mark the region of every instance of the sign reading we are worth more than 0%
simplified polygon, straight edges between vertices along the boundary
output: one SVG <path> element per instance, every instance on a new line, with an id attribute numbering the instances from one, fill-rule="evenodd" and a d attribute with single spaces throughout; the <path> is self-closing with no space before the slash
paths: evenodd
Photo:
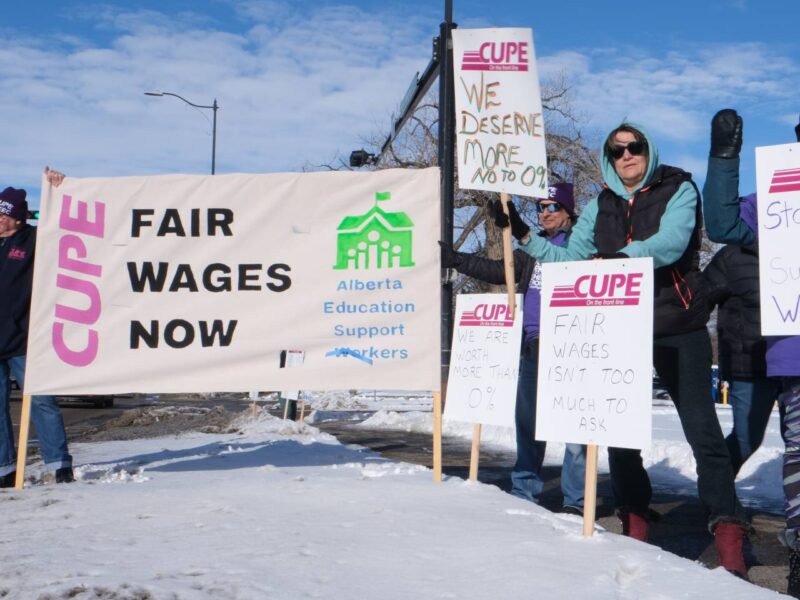
<path id="1" fill-rule="evenodd" d="M 514 416 L 522 326 L 521 309 L 521 296 L 517 296 L 517 309 L 513 321 L 508 311 L 506 294 L 460 294 L 456 300 L 456 315 L 448 383 L 447 397 L 444 416 L 458 421 L 503 426 L 514 426 Z"/>
<path id="2" fill-rule="evenodd" d="M 653 285 L 652 258 L 584 261 L 542 264 L 542 305 L 536 422 L 536 440 L 544 440 L 641 449 L 649 446 L 651 439 Z"/>
<path id="3" fill-rule="evenodd" d="M 460 189 L 473 189 L 546 198 L 547 180 L 547 164 L 543 115 L 540 90 L 531 29 L 525 28 L 494 28 L 490 29 L 457 29 L 453 31 L 459 184 Z"/>
<path id="4" fill-rule="evenodd" d="M 800 144 L 781 145 L 756 148 L 759 262 L 761 309 L 761 331 L 763 335 L 800 335 L 800 261 L 797 250 L 797 239 L 800 232 Z"/>

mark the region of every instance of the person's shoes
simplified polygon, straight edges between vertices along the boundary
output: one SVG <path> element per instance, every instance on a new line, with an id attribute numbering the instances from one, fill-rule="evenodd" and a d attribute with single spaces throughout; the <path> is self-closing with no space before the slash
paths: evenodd
<path id="1" fill-rule="evenodd" d="M 563 505 L 559 512 L 563 514 L 575 515 L 583 517 L 583 512 L 582 508 L 576 506 L 570 505 Z"/>
<path id="2" fill-rule="evenodd" d="M 790 550 L 789 557 L 789 571 L 788 578 L 787 595 L 791 596 L 795 598 L 800 598 L 800 551 L 796 550 Z"/>
<path id="3" fill-rule="evenodd" d="M 648 541 L 649 529 L 649 522 L 646 515 L 638 512 L 625 512 L 619 511 L 618 516 L 622 524 L 622 534 L 632 538 L 646 543 Z"/>
<path id="4" fill-rule="evenodd" d="M 15 486 L 16 480 L 16 471 L 15 471 L 5 475 L 0 476 L 0 488 L 10 488 Z"/>
<path id="5" fill-rule="evenodd" d="M 747 528 L 739 523 L 722 521 L 718 523 L 714 528 L 713 532 L 714 538 L 714 544 L 718 552 L 720 565 L 733 574 L 746 579 L 747 569 L 745 563 L 743 549 Z"/>
<path id="6" fill-rule="evenodd" d="M 74 475 L 71 467 L 65 467 L 58 469 L 55 473 L 55 479 L 56 483 L 70 483 L 75 481 Z"/>

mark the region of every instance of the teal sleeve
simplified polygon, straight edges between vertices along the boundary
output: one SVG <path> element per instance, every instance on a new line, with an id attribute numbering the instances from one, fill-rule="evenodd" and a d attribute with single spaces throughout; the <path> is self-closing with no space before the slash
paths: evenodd
<path id="1" fill-rule="evenodd" d="M 740 159 L 738 157 L 730 159 L 711 158 L 709 160 L 706 180 L 703 190 L 703 197 L 706 231 L 709 239 L 715 242 L 748 245 L 756 243 L 756 235 L 740 217 L 739 176 Z"/>
<path id="2" fill-rule="evenodd" d="M 699 199 L 694 187 L 690 182 L 684 182 L 669 201 L 665 211 L 661 218 L 658 232 L 645 240 L 632 242 L 619 251 L 633 258 L 644 257 L 653 257 L 654 269 L 675 263 L 684 253 L 689 243 L 694 229 L 696 218 L 696 209 Z"/>
<path id="3" fill-rule="evenodd" d="M 579 219 L 571 231 L 570 237 L 564 246 L 557 246 L 548 242 L 545 238 L 532 234 L 527 244 L 521 245 L 521 249 L 542 262 L 559 262 L 589 259 L 595 255 L 597 251 L 594 241 L 594 230 L 597 214 L 597 199 L 595 198 L 588 203 L 584 208 Z"/>

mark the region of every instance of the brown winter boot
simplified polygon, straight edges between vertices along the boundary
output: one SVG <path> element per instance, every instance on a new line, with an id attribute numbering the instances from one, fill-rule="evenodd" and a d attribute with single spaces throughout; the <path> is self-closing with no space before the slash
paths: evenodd
<path id="1" fill-rule="evenodd" d="M 746 579 L 747 569 L 745 563 L 743 549 L 744 541 L 747 530 L 744 526 L 738 523 L 730 522 L 719 522 L 714 528 L 713 532 L 714 536 L 714 543 L 718 553 L 720 565 L 733 574 Z"/>
<path id="2" fill-rule="evenodd" d="M 618 516 L 622 523 L 622 534 L 632 538 L 646 543 L 648 539 L 649 529 L 649 523 L 647 518 L 644 514 L 633 512 L 618 512 Z"/>

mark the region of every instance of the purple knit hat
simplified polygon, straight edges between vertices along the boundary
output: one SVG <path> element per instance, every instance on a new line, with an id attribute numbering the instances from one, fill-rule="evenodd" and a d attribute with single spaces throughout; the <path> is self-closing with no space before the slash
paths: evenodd
<path id="1" fill-rule="evenodd" d="M 747 224 L 758 238 L 757 200 L 756 193 L 754 193 L 740 198 L 740 217 Z"/>
<path id="2" fill-rule="evenodd" d="M 575 217 L 575 207 L 573 187 L 573 183 L 564 182 L 560 182 L 548 187 L 548 196 L 539 200 L 547 200 L 556 202 L 564 208 L 571 217 Z"/>
<path id="3" fill-rule="evenodd" d="M 5 215 L 25 223 L 27 218 L 28 205 L 26 199 L 26 191 L 23 189 L 16 189 L 12 187 L 8 187 L 0 193 L 0 214 Z"/>

